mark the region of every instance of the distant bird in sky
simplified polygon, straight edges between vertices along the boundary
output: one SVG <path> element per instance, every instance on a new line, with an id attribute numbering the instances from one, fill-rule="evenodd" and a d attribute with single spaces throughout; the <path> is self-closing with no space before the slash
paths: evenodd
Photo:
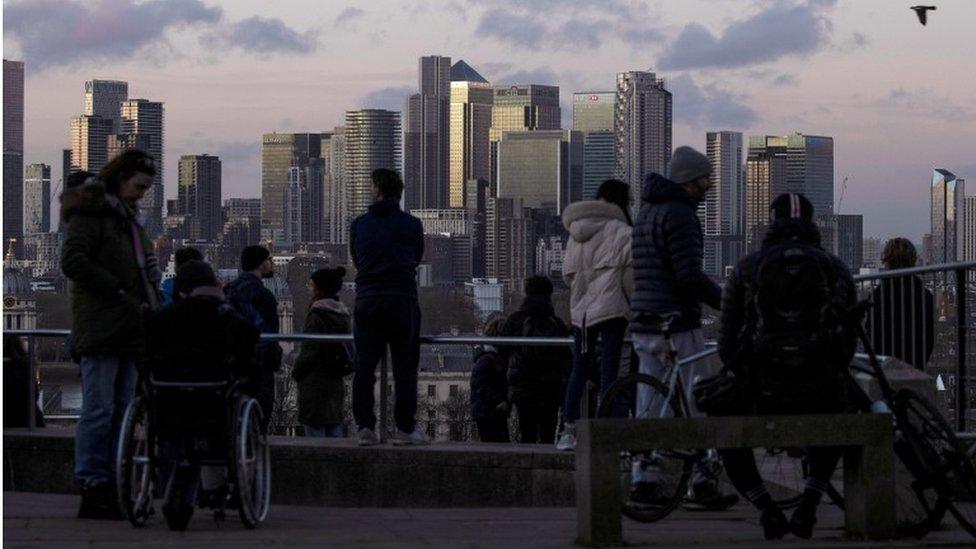
<path id="1" fill-rule="evenodd" d="M 920 5 L 909 8 L 915 11 L 921 24 L 925 26 L 927 22 L 927 12 L 930 10 L 935 10 L 938 8 L 935 6 L 925 6 Z"/>

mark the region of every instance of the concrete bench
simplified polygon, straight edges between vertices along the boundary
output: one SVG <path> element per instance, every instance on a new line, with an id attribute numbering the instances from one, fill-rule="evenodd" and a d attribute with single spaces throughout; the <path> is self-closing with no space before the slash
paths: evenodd
<path id="1" fill-rule="evenodd" d="M 581 421 L 577 424 L 576 471 L 576 500 L 579 543 L 593 545 L 623 544 L 621 520 L 621 451 L 630 449 L 677 448 L 685 449 L 832 446 L 845 446 L 844 461 L 845 526 L 848 535 L 859 538 L 886 539 L 894 538 L 896 523 L 892 418 L 889 414 L 872 414 L 830 415 L 725 417 L 630 420 L 624 419 L 601 419 Z"/>

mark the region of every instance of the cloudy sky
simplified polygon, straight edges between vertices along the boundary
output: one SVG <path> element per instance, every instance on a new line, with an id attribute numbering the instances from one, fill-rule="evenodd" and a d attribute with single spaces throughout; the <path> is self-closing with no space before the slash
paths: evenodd
<path id="1" fill-rule="evenodd" d="M 419 0 L 356 2 L 304 0 L 142 0 L 4 0 L 4 58 L 26 60 L 26 162 L 52 163 L 55 178 L 60 176 L 60 149 L 68 147 L 68 121 L 83 110 L 83 81 L 94 78 L 127 80 L 131 96 L 166 102 L 166 196 L 175 196 L 177 158 L 182 154 L 217 153 L 224 162 L 224 197 L 260 195 L 260 136 L 267 131 L 321 131 L 342 123 L 344 110 L 365 106 L 401 109 L 405 96 L 416 87 L 417 57 L 436 53 L 466 60 L 493 83 L 539 83 L 560 85 L 565 128 L 571 124 L 570 100 L 573 91 L 612 89 L 616 71 L 652 69 L 666 78 L 674 95 L 675 143 L 703 147 L 706 130 L 736 130 L 749 134 L 801 132 L 835 137 L 837 199 L 843 177 L 850 177 L 841 212 L 865 214 L 865 236 L 903 234 L 918 239 L 928 226 L 927 182 L 933 167 L 946 167 L 976 184 L 976 44 L 972 39 L 976 1 L 942 0 L 923 28 L 908 7 L 914 3 L 891 0 L 800 0 L 769 2 L 754 0 Z"/>

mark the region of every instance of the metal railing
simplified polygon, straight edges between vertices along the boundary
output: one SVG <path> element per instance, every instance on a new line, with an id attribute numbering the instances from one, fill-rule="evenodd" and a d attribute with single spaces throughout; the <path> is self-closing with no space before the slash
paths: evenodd
<path id="1" fill-rule="evenodd" d="M 955 300 L 955 324 L 956 344 L 954 348 L 956 389 L 954 410 L 958 431 L 966 431 L 966 418 L 969 384 L 966 359 L 970 347 L 965 340 L 972 335 L 966 317 L 966 298 L 969 292 L 976 294 L 976 287 L 968 278 L 976 268 L 976 261 L 888 271 L 853 277 L 863 293 L 873 289 L 879 281 L 903 279 L 907 277 L 942 274 L 942 281 L 935 280 L 932 284 L 933 294 L 951 293 Z M 470 335 L 452 336 L 421 335 L 420 340 L 421 345 L 473 345 L 516 346 L 572 346 L 574 341 L 571 337 L 557 338 L 487 337 Z M 34 429 L 36 418 L 36 338 L 66 338 L 71 331 L 51 329 L 5 330 L 4 334 L 26 337 L 29 368 L 29 414 L 28 429 Z M 379 431 L 381 440 L 385 440 L 388 422 L 388 390 L 389 351 L 387 349 L 380 362 Z M 352 343 L 352 334 L 261 334 L 263 340 L 298 343 L 309 341 Z M 705 359 L 717 353 L 714 341 L 706 342 L 706 350 L 679 360 L 679 366 Z M 893 310 L 881 308 L 880 312 L 874 311 L 868 321 L 869 333 L 873 330 L 878 318 L 889 315 Z M 61 414 L 51 418 L 66 419 L 77 419 L 77 415 Z M 902 322 L 903 335 L 913 333 L 908 331 Z M 910 309 L 913 319 L 916 311 Z M 929 312 L 923 308 L 922 315 Z"/>
<path id="2" fill-rule="evenodd" d="M 944 407 L 948 417 L 953 417 L 957 431 L 966 431 L 968 404 L 976 387 L 968 371 L 967 362 L 975 358 L 976 344 L 970 340 L 976 333 L 969 328 L 976 325 L 976 317 L 968 314 L 967 302 L 970 295 L 976 296 L 976 262 L 961 262 L 878 272 L 854 277 L 861 299 L 871 297 L 873 305 L 865 320 L 865 328 L 877 353 L 894 357 L 935 375 L 945 375 L 954 390 L 949 392 Z"/>

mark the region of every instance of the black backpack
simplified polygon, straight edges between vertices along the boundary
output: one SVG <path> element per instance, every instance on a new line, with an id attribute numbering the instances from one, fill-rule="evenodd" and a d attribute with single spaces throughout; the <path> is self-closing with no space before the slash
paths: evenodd
<path id="1" fill-rule="evenodd" d="M 758 381 L 800 386 L 836 379 L 844 365 L 837 363 L 838 350 L 844 348 L 846 326 L 842 307 L 838 306 L 835 295 L 837 277 L 829 255 L 818 247 L 803 242 L 788 242 L 771 247 L 760 262 L 756 273 L 752 307 L 751 342 Z"/>

